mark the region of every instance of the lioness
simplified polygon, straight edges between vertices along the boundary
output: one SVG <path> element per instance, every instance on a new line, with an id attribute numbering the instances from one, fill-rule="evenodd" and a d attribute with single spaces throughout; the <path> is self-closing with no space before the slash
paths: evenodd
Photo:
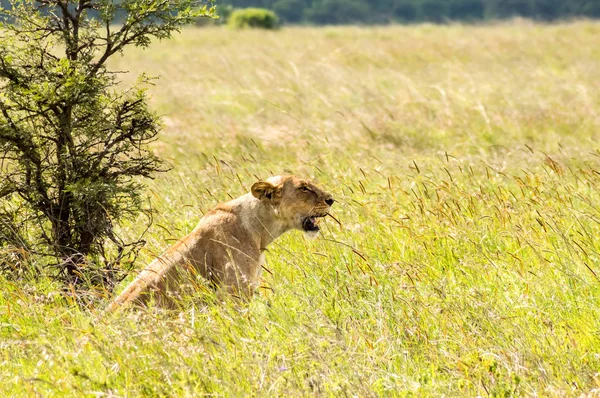
<path id="1" fill-rule="evenodd" d="M 310 181 L 291 175 L 284 175 L 253 183 L 251 192 L 231 201 L 219 204 L 203 216 L 193 231 L 170 248 L 145 268 L 108 307 L 109 313 L 130 302 L 146 303 L 150 292 L 158 305 L 172 307 L 174 300 L 198 274 L 217 286 L 222 286 L 232 293 L 247 296 L 258 286 L 261 269 L 265 259 L 263 252 L 272 241 L 288 230 L 298 229 L 315 236 L 319 230 L 319 218 L 327 215 L 334 201 L 331 195 Z"/>

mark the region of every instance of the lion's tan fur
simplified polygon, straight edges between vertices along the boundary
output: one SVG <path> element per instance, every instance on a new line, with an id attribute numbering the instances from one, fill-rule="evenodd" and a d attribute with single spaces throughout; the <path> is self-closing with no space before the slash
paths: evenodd
<path id="1" fill-rule="evenodd" d="M 199 276 L 236 294 L 249 295 L 258 285 L 264 258 L 263 252 L 271 242 L 285 232 L 292 229 L 303 229 L 303 219 L 314 216 L 319 217 L 327 214 L 333 201 L 332 196 L 310 181 L 293 176 L 277 176 L 254 184 L 250 193 L 225 203 L 220 204 L 203 216 L 193 231 L 148 265 L 108 307 L 108 311 L 113 311 L 131 302 L 143 303 L 152 295 L 158 305 L 171 306 L 174 298 Z"/>

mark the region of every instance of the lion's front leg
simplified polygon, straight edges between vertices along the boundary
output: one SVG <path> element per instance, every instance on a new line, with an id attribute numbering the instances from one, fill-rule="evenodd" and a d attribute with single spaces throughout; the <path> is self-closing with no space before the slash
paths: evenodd
<path id="1" fill-rule="evenodd" d="M 240 298 L 247 299 L 251 297 L 260 285 L 260 272 L 256 269 L 260 267 L 258 261 L 251 262 L 249 261 L 239 260 L 237 261 L 230 261 L 225 264 L 224 271 L 224 278 L 221 284 L 224 289 L 229 293 Z"/>

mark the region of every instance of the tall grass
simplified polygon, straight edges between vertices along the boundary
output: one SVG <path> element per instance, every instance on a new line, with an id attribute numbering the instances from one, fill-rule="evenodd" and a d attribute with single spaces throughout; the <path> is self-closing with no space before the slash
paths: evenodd
<path id="1" fill-rule="evenodd" d="M 270 248 L 261 293 L 246 307 L 221 302 L 208 291 L 186 300 L 187 310 L 177 316 L 156 311 L 130 311 L 111 317 L 102 316 L 102 302 L 95 308 L 81 308 L 49 282 L 21 286 L 4 280 L 0 295 L 0 395 L 4 396 L 275 395 L 524 396 L 594 396 L 600 387 L 600 172 L 598 140 L 600 128 L 600 24 L 591 21 L 554 25 L 511 23 L 488 26 L 432 26 L 369 28 L 288 28 L 277 32 L 188 29 L 171 41 L 153 44 L 151 51 L 130 52 L 111 66 L 130 73 L 122 76 L 126 83 L 142 72 L 162 76 L 151 89 L 155 109 L 165 116 L 164 135 L 153 149 L 172 163 L 173 171 L 149 182 L 149 192 L 157 212 L 140 267 L 193 228 L 199 217 L 218 202 L 246 193 L 255 178 L 290 172 L 314 178 L 335 195 L 334 214 L 341 224 L 329 219 L 319 240 L 307 240 L 298 232 L 288 233 Z M 123 234 L 139 234 L 139 225 L 124 225 Z"/>

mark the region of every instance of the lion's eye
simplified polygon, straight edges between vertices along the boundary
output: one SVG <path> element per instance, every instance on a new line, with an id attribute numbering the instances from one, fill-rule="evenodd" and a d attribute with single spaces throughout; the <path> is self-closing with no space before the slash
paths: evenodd
<path id="1" fill-rule="evenodd" d="M 300 191 L 305 192 L 311 192 L 311 190 L 306 187 L 300 187 Z"/>

